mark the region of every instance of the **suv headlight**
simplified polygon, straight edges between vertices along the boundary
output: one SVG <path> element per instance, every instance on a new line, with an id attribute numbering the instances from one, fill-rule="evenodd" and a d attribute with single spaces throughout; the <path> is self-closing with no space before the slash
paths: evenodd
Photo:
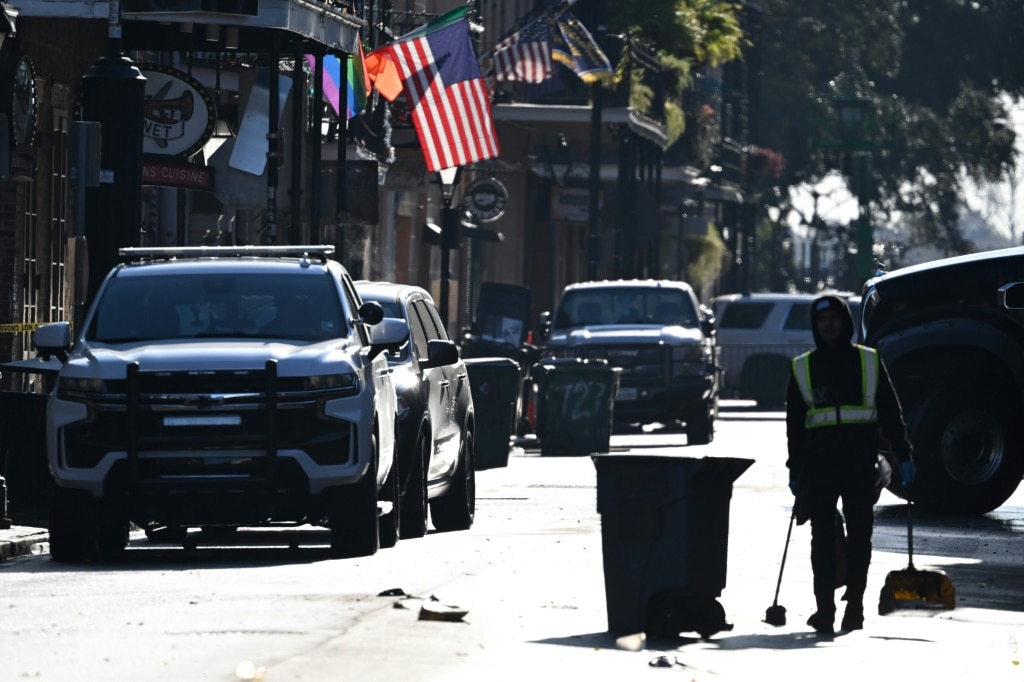
<path id="1" fill-rule="evenodd" d="M 346 390 L 353 393 L 358 392 L 358 376 L 354 373 L 322 375 L 309 377 L 308 383 L 310 390 Z"/>
<path id="2" fill-rule="evenodd" d="M 682 376 L 701 375 L 705 374 L 707 366 L 712 360 L 711 348 L 705 346 L 681 346 L 672 348 L 672 373 L 674 377 Z"/>
<path id="3" fill-rule="evenodd" d="M 108 392 L 107 380 L 95 378 L 60 377 L 56 389 L 57 397 L 64 400 L 91 400 Z"/>

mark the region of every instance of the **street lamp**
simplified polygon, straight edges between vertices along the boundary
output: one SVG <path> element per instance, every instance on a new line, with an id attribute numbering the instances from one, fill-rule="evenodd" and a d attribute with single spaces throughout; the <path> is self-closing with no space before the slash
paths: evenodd
<path id="1" fill-rule="evenodd" d="M 440 170 L 438 174 L 441 186 L 442 200 L 441 251 L 441 271 L 439 312 L 446 329 L 449 321 L 448 317 L 451 273 L 450 268 L 450 250 L 458 247 L 460 224 L 458 210 L 452 206 L 454 194 L 460 167 L 457 166 Z"/>

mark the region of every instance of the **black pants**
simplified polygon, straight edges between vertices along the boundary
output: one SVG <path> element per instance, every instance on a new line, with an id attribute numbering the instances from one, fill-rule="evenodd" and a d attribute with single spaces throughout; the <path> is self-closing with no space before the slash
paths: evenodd
<path id="1" fill-rule="evenodd" d="M 874 482 L 875 474 L 873 467 L 852 471 L 821 472 L 807 480 L 801 482 L 801 488 L 809 487 L 805 501 L 811 525 L 811 558 L 815 599 L 819 611 L 834 612 L 837 565 L 835 512 L 840 498 L 846 523 L 847 540 L 846 565 L 846 599 L 848 603 L 862 604 L 871 557 L 875 494 Z"/>

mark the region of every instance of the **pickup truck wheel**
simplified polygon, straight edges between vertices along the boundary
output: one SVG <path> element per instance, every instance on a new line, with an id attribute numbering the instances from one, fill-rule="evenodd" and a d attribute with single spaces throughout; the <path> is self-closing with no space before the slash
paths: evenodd
<path id="1" fill-rule="evenodd" d="M 74 563 L 92 561 L 96 559 L 98 554 L 96 519 L 96 504 L 89 494 L 83 491 L 58 488 L 54 493 L 51 505 L 49 525 L 49 545 L 51 558 L 56 561 Z"/>
<path id="2" fill-rule="evenodd" d="M 374 555 L 378 550 L 380 545 L 377 505 L 376 469 L 378 441 L 375 433 L 372 440 L 371 464 L 360 480 L 354 484 L 336 487 L 327 491 L 327 514 L 330 533 L 330 556 L 334 558 L 351 558 Z"/>
<path id="3" fill-rule="evenodd" d="M 401 538 L 419 538 L 424 536 L 426 532 L 428 515 L 426 480 L 426 463 L 429 457 L 429 443 L 425 432 L 419 432 L 410 462 L 411 470 L 409 474 L 407 489 L 401 500 Z"/>
<path id="4" fill-rule="evenodd" d="M 687 445 L 705 445 L 710 443 L 713 439 L 713 410 L 706 405 L 702 404 L 699 408 L 693 410 L 685 417 L 685 425 L 687 441 Z"/>
<path id="5" fill-rule="evenodd" d="M 451 487 L 443 496 L 430 501 L 430 512 L 434 527 L 441 532 L 471 529 L 475 515 L 475 463 L 473 439 L 472 433 L 467 432 L 461 450 L 458 464 Z"/>
<path id="6" fill-rule="evenodd" d="M 910 410 L 908 421 L 908 435 L 913 445 L 918 475 L 910 491 L 911 498 L 923 508 L 954 513 L 981 514 L 999 507 L 1014 493 L 1024 473 L 1024 454 L 1021 449 L 1024 442 L 1015 401 L 1007 400 L 1001 391 L 992 388 L 996 383 L 978 383 L 941 391 Z M 897 495 L 906 496 L 899 488 L 898 476 L 894 476 L 891 488 Z"/>

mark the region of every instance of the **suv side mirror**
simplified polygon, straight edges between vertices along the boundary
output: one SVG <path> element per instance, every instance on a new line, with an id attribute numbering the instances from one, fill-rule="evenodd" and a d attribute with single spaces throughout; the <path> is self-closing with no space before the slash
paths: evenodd
<path id="1" fill-rule="evenodd" d="M 71 331 L 69 322 L 64 321 L 45 324 L 37 328 L 33 335 L 33 342 L 43 360 L 48 360 L 52 357 L 57 357 L 63 364 L 68 358 L 68 352 L 71 346 Z"/>
<path id="2" fill-rule="evenodd" d="M 359 307 L 358 311 L 362 322 L 371 325 L 377 325 L 384 317 L 384 312 L 382 307 L 377 301 L 366 301 Z"/>

